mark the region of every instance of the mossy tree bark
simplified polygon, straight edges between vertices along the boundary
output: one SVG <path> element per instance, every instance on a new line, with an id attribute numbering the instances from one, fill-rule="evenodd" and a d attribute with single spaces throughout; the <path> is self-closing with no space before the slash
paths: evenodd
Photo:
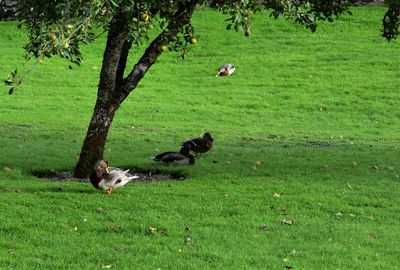
<path id="1" fill-rule="evenodd" d="M 106 48 L 104 53 L 96 104 L 93 113 L 81 151 L 80 156 L 75 168 L 74 175 L 79 178 L 85 178 L 89 176 L 97 160 L 103 157 L 104 149 L 110 126 L 111 126 L 115 113 L 122 103 L 134 89 L 162 52 L 161 46 L 168 44 L 190 21 L 197 2 L 196 0 L 192 0 L 181 4 L 166 29 L 157 36 L 147 48 L 142 56 L 126 77 L 124 77 L 127 61 L 132 42 L 126 39 L 129 31 L 128 26 L 129 16 L 122 11 L 115 16 L 111 22 L 108 34 Z"/>

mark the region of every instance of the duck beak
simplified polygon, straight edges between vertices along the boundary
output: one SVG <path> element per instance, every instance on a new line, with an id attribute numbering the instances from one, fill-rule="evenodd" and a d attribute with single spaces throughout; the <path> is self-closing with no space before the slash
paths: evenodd
<path id="1" fill-rule="evenodd" d="M 107 166 L 105 169 L 106 173 L 109 173 L 109 168 Z"/>
<path id="2" fill-rule="evenodd" d="M 195 157 L 197 155 L 196 152 L 195 152 L 191 150 L 189 151 L 189 155 L 191 155 Z"/>

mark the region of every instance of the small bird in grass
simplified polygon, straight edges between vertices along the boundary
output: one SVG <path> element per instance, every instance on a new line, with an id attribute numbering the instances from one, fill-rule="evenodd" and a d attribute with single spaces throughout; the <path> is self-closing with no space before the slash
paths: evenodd
<path id="1" fill-rule="evenodd" d="M 186 148 L 182 148 L 180 152 L 170 152 L 172 151 L 162 153 L 153 158 L 154 161 L 159 162 L 165 164 L 171 164 L 188 165 L 192 165 L 195 163 L 194 154 L 193 152 Z"/>
<path id="2" fill-rule="evenodd" d="M 235 70 L 235 66 L 232 64 L 225 64 L 223 65 L 219 68 L 218 73 L 216 76 L 216 77 L 221 76 L 229 76 L 233 74 Z"/>
<path id="3" fill-rule="evenodd" d="M 184 149 L 187 149 L 195 153 L 204 153 L 208 151 L 212 148 L 214 140 L 209 132 L 205 132 L 207 133 L 204 133 L 203 137 L 195 138 L 188 141 L 182 143 L 182 145 L 181 152 L 186 150 Z"/>
<path id="4" fill-rule="evenodd" d="M 138 176 L 129 174 L 129 170 L 124 170 L 119 168 L 113 167 L 109 167 L 108 161 L 103 159 L 99 159 L 96 163 L 94 168 L 90 176 L 90 181 L 93 186 L 98 189 L 104 190 L 109 195 L 111 195 L 114 188 L 118 188 L 123 186 L 133 180 L 139 178 Z"/>

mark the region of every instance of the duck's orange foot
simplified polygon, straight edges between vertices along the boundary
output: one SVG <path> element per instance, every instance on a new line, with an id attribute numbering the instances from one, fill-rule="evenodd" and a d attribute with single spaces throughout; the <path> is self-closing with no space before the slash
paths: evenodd
<path id="1" fill-rule="evenodd" d="M 110 189 L 106 190 L 106 193 L 109 195 L 113 194 L 112 193 L 112 188 L 108 188 Z"/>

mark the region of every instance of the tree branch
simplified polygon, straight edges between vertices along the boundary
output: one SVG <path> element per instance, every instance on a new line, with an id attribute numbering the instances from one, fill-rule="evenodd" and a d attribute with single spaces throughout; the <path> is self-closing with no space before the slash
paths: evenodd
<path id="1" fill-rule="evenodd" d="M 133 89 L 135 89 L 139 81 L 143 78 L 146 73 L 155 62 L 158 57 L 162 53 L 161 46 L 166 45 L 181 31 L 184 26 L 190 22 L 192 15 L 198 1 L 199 0 L 192 0 L 185 3 L 180 3 L 177 11 L 174 15 L 166 29 L 156 37 L 148 47 L 142 56 L 137 63 L 133 68 L 129 75 L 125 78 L 121 90 L 123 94 L 123 100 L 127 97 Z"/>
<path id="2" fill-rule="evenodd" d="M 124 72 L 126 67 L 127 60 L 128 58 L 130 48 L 131 50 L 132 45 L 132 41 L 125 40 L 125 41 L 122 48 L 118 65 L 117 69 L 116 78 L 116 82 L 117 84 L 123 81 Z"/>
<path id="3" fill-rule="evenodd" d="M 107 38 L 107 42 L 103 57 L 102 69 L 100 75 L 100 79 L 98 95 L 98 99 L 103 102 L 106 102 L 110 93 L 116 88 L 117 80 L 117 75 L 121 74 L 120 67 L 126 65 L 126 57 L 124 60 L 124 54 L 120 54 L 126 44 L 125 39 L 127 31 L 127 25 L 128 25 L 126 16 L 118 12 L 114 17 L 112 22 L 110 23 L 110 27 Z"/>

